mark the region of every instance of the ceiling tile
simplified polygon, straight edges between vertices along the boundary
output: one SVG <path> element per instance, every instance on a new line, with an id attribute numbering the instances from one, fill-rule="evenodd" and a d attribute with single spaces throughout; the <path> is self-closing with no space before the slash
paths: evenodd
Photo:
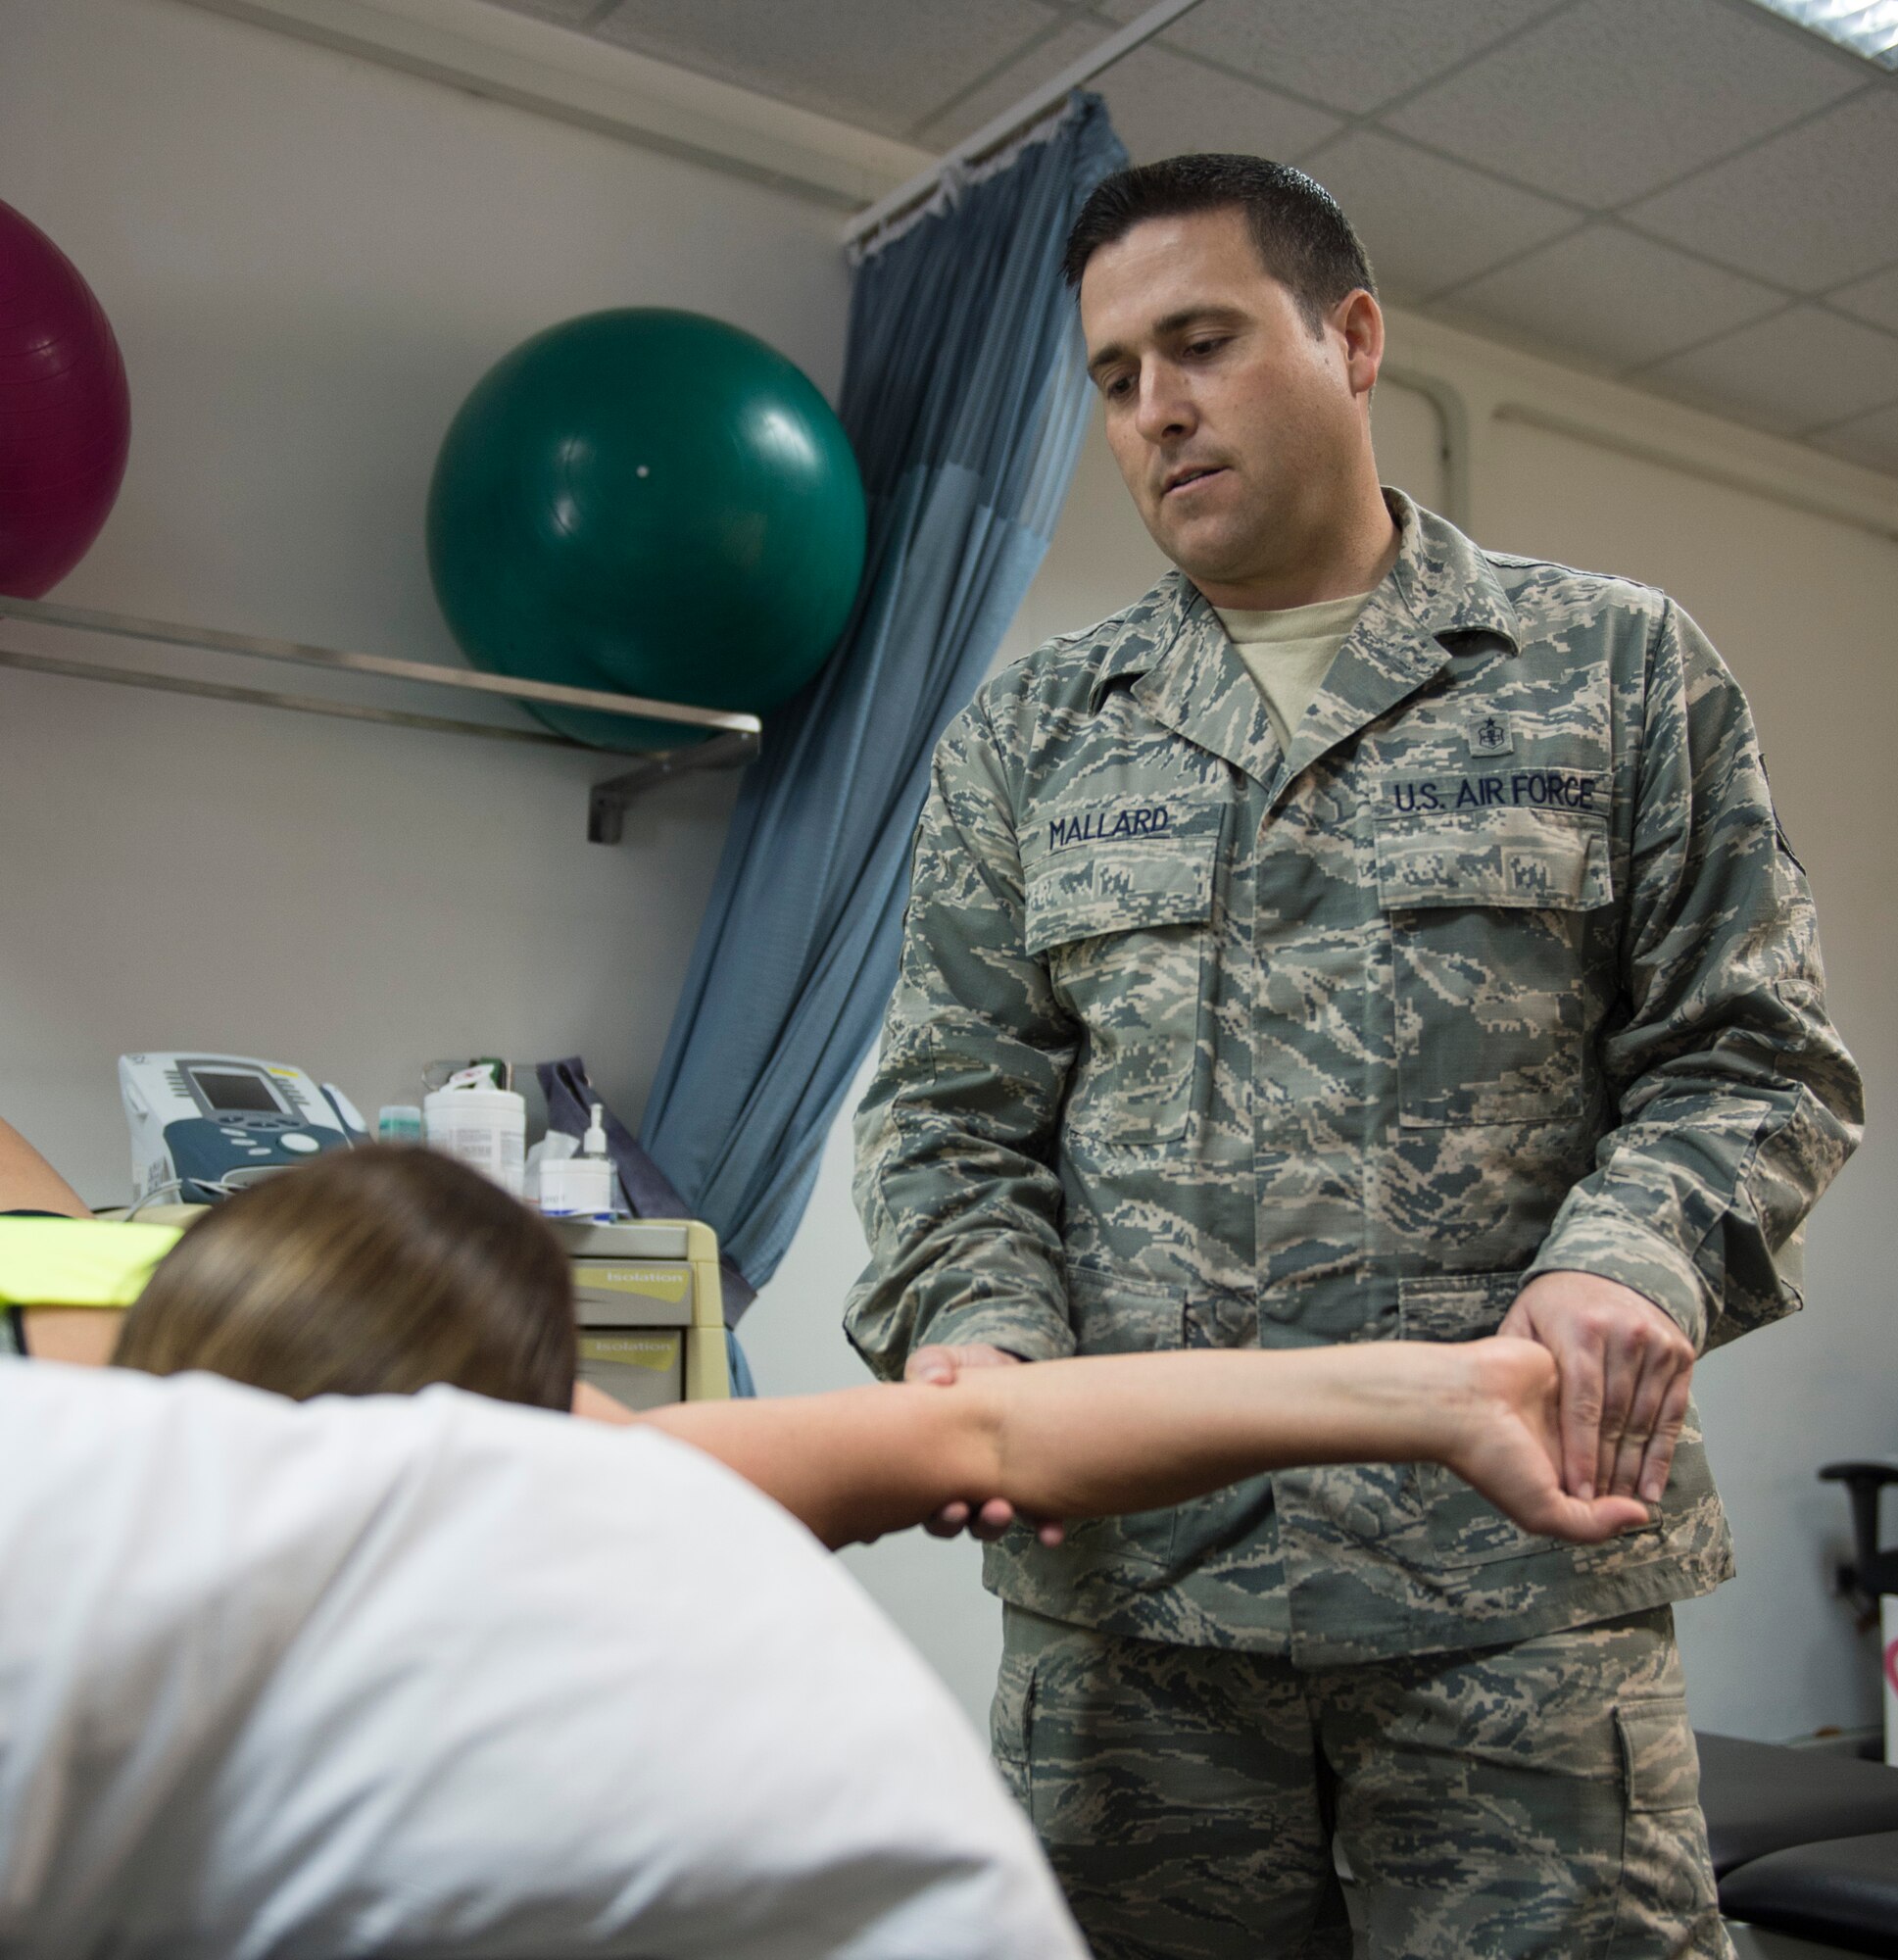
<path id="1" fill-rule="evenodd" d="M 1809 306 L 1797 307 L 1645 370 L 1640 379 L 1695 404 L 1781 433 L 1804 431 L 1873 410 L 1898 399 L 1898 337 Z"/>
<path id="2" fill-rule="evenodd" d="M 1627 211 L 1626 217 L 1644 230 L 1687 243 L 1738 269 L 1796 289 L 1815 293 L 1898 259 L 1898 89 L 1876 85 L 1823 115 Z"/>
<path id="3" fill-rule="evenodd" d="M 1341 126 L 1337 119 L 1268 89 L 1218 73 L 1157 46 L 1148 46 L 1125 59 L 1094 84 L 1107 101 L 1113 122 L 1135 162 L 1144 163 L 1189 151 L 1230 151 L 1292 160 L 1315 147 Z"/>
<path id="4" fill-rule="evenodd" d="M 1812 438 L 1815 445 L 1853 462 L 1898 476 L 1898 403 L 1871 415 L 1843 423 Z"/>
<path id="5" fill-rule="evenodd" d="M 1550 10 L 1552 0 L 1405 0 L 1401 7 L 1380 0 L 1206 0 L 1164 33 L 1167 42 L 1223 63 L 1252 77 L 1360 115 L 1454 67 L 1493 41 Z M 1109 0 L 1104 11 L 1123 23 L 1143 12 L 1150 0 Z"/>
<path id="6" fill-rule="evenodd" d="M 1355 130 L 1302 161 L 1304 167 L 1335 195 L 1362 237 L 1386 297 L 1401 302 L 1415 300 L 1460 282 L 1574 224 L 1574 216 L 1564 208 L 1372 130 Z"/>
<path id="7" fill-rule="evenodd" d="M 1898 333 L 1898 266 L 1868 278 L 1825 295 L 1827 304 Z"/>
<path id="8" fill-rule="evenodd" d="M 1582 0 L 1404 104 L 1387 119 L 1390 126 L 1543 190 L 1601 209 L 1649 192 L 1861 86 L 1864 65 L 1810 36 L 1792 37 L 1769 18 L 1717 0 Z"/>
<path id="9" fill-rule="evenodd" d="M 1496 327 L 1613 370 L 1643 365 L 1780 309 L 1784 301 L 1775 290 L 1677 253 L 1610 222 L 1597 222 L 1458 289 L 1433 310 L 1480 332 Z"/>
<path id="10" fill-rule="evenodd" d="M 1039 0 L 959 0 L 950 8 L 936 0 L 622 0 L 593 30 L 603 39 L 885 134 L 902 135 L 1060 17 Z"/>
<path id="11" fill-rule="evenodd" d="M 952 101 L 911 131 L 913 140 L 929 148 L 945 150 L 954 146 L 1095 47 L 1110 30 L 1097 24 L 1075 22 L 1058 27 L 1050 37 L 1014 58 L 966 96 Z"/>

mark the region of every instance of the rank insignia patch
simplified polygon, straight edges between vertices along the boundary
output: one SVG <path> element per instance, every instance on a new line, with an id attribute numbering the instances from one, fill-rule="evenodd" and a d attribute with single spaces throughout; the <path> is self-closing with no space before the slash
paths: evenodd
<path id="1" fill-rule="evenodd" d="M 1511 753 L 1514 748 L 1507 715 L 1494 711 L 1486 711 L 1476 716 L 1468 726 L 1469 752 L 1474 757 L 1492 757 Z"/>

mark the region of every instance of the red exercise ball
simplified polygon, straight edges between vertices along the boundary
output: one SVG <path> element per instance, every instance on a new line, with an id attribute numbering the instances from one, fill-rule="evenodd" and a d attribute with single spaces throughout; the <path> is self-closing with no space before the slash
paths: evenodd
<path id="1" fill-rule="evenodd" d="M 0 594 L 35 599 L 63 579 L 92 545 L 116 499 L 125 466 L 129 436 L 129 401 L 122 356 L 106 316 L 78 270 L 42 232 L 10 206 L 0 202 Z"/>

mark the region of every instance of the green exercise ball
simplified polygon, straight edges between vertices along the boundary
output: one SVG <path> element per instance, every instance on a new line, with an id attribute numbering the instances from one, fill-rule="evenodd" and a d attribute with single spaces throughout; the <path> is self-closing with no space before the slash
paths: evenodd
<path id="1" fill-rule="evenodd" d="M 585 316 L 544 330 L 509 354 L 478 383 L 450 427 L 436 465 L 427 509 L 430 577 L 452 632 L 475 665 L 509 675 L 759 714 L 781 703 L 807 681 L 836 644 L 854 598 L 864 560 L 865 505 L 849 438 L 818 391 L 799 368 L 755 337 L 705 316 L 664 309 L 618 309 Z M 620 749 L 667 747 L 702 738 L 676 724 L 543 706 L 533 710 L 545 723 L 592 745 Z"/>

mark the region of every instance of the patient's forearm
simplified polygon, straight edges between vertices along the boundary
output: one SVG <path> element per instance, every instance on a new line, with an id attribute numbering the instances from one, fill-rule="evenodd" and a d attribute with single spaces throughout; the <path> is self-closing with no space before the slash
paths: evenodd
<path id="1" fill-rule="evenodd" d="M 92 1211 L 46 1158 L 12 1126 L 0 1119 L 0 1210 L 37 1210 L 89 1219 Z"/>
<path id="2" fill-rule="evenodd" d="M 924 1522 L 948 1501 L 1004 1497 L 1025 1514 L 1068 1518 L 1159 1507 L 1275 1467 L 1336 1461 L 1398 1460 L 1440 1454 L 1450 1446 L 1463 1364 L 1456 1349 L 1370 1344 L 1289 1352 L 1186 1352 L 1094 1357 L 966 1373 L 954 1386 L 868 1387 L 812 1396 L 679 1406 L 651 1419 L 726 1462 L 789 1508 L 834 1546 Z"/>
<path id="3" fill-rule="evenodd" d="M 969 1371 L 949 1394 L 969 1396 L 984 1406 L 995 1441 L 994 1490 L 1032 1517 L 1082 1518 L 1172 1504 L 1270 1469 L 1336 1462 L 1398 1460 L 1441 1456 L 1451 1444 L 1469 1371 L 1453 1348 L 1367 1344 L 1288 1351 L 1201 1351 L 1087 1357 L 1035 1367 Z M 979 1484 L 956 1497 L 987 1495 Z"/>

